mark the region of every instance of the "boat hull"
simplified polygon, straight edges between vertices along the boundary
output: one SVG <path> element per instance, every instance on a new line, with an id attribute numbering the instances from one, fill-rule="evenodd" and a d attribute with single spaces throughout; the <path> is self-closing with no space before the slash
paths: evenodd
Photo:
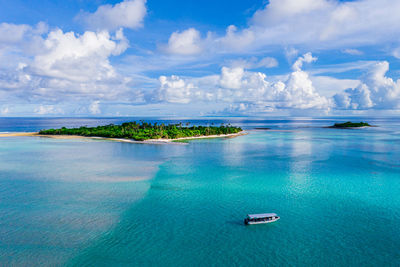
<path id="1" fill-rule="evenodd" d="M 245 224 L 247 225 L 260 224 L 265 224 L 274 222 L 280 219 L 281 218 L 275 218 L 277 219 L 267 220 L 259 221 L 255 221 L 245 220 Z"/>

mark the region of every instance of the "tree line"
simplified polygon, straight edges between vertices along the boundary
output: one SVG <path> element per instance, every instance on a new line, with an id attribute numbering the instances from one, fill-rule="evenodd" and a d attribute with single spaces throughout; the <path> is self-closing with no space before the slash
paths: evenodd
<path id="1" fill-rule="evenodd" d="M 336 123 L 331 127 L 336 128 L 345 128 L 362 127 L 368 127 L 372 126 L 368 123 L 364 122 L 355 123 L 348 121 L 349 122 L 341 123 Z"/>
<path id="2" fill-rule="evenodd" d="M 184 126 L 182 123 L 165 125 L 164 123 L 159 124 L 154 122 L 154 124 L 142 121 L 138 123 L 139 122 L 127 122 L 120 125 L 116 125 L 112 124 L 103 126 L 89 127 L 84 126 L 77 128 L 68 128 L 64 127 L 57 129 L 40 130 L 39 134 L 48 135 L 74 135 L 92 137 L 125 138 L 140 141 L 151 139 L 173 139 L 185 137 L 191 137 L 215 135 L 238 133 L 242 131 L 241 127 L 236 127 L 229 124 L 227 125 L 222 124 L 219 126 L 189 126 L 189 122 Z"/>

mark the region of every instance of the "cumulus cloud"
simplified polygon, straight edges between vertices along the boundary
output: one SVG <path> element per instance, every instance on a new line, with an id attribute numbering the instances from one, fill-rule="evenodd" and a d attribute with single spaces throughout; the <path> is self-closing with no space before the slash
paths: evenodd
<path id="1" fill-rule="evenodd" d="M 292 66 L 292 69 L 295 71 L 300 71 L 303 65 L 303 63 L 309 63 L 313 62 L 317 60 L 317 58 L 312 56 L 313 55 L 309 52 L 298 58 Z"/>
<path id="2" fill-rule="evenodd" d="M 110 64 L 110 57 L 119 55 L 125 51 L 129 44 L 121 30 L 116 31 L 112 36 L 106 31 L 93 32 L 87 31 L 80 35 L 73 32 L 64 32 L 59 29 L 53 30 L 46 35 L 42 34 L 38 27 L 26 30 L 19 43 L 6 45 L 0 57 L 0 92 L 7 92 L 8 97 L 38 102 L 42 101 L 53 102 L 74 101 L 94 98 L 105 100 L 115 100 L 122 97 L 127 101 L 140 102 L 140 94 L 133 92 L 129 85 L 131 78 L 123 76 Z"/>
<path id="3" fill-rule="evenodd" d="M 119 55 L 128 47 L 128 43 L 121 30 L 118 31 L 114 37 L 111 37 L 107 31 L 98 32 L 98 33 L 88 31 L 81 35 L 77 35 L 73 32 L 69 32 L 65 33 L 59 29 L 49 33 L 48 37 L 44 41 L 44 51 L 35 57 L 31 68 L 36 74 L 50 77 L 59 78 L 82 82 L 89 80 L 100 80 L 115 77 L 115 72 L 109 62 L 108 57 L 112 55 Z"/>
<path id="4" fill-rule="evenodd" d="M 89 106 L 89 112 L 94 115 L 102 113 L 101 112 L 100 107 L 99 103 L 100 105 L 100 101 L 93 101 Z"/>
<path id="5" fill-rule="evenodd" d="M 291 107 L 303 109 L 313 108 L 320 109 L 329 109 L 330 107 L 329 101 L 324 97 L 320 96 L 314 87 L 311 80 L 306 72 L 301 70 L 300 66 L 293 66 L 294 71 L 290 74 L 289 78 L 286 82 L 285 89 L 281 91 L 283 92 L 285 102 L 289 103 L 288 107 Z"/>
<path id="6" fill-rule="evenodd" d="M 321 75 L 315 76 L 310 74 L 310 79 L 312 80 L 313 86 L 317 89 L 319 94 L 328 98 L 330 98 L 339 92 L 341 92 L 345 90 L 345 89 L 358 87 L 360 84 L 360 80 L 356 79 L 341 79 L 329 76 L 325 76 Z"/>
<path id="7" fill-rule="evenodd" d="M 169 39 L 166 49 L 168 53 L 180 55 L 193 55 L 202 52 L 202 42 L 199 30 L 192 28 L 187 29 L 187 30 L 180 32 L 179 31 L 172 33 Z"/>
<path id="8" fill-rule="evenodd" d="M 314 87 L 311 80 L 306 72 L 301 69 L 303 62 L 311 62 L 316 60 L 309 52 L 298 59 L 293 66 L 293 72 L 291 73 L 282 80 L 276 81 L 268 81 L 267 77 L 264 73 L 247 71 L 240 67 L 223 67 L 219 76 L 208 76 L 200 78 L 193 78 L 183 79 L 176 76 L 172 76 L 168 78 L 164 76 L 160 76 L 160 88 L 157 92 L 158 100 L 173 103 L 184 103 L 199 102 L 207 100 L 222 103 L 231 103 L 232 107 L 239 107 L 242 111 L 250 109 L 254 110 L 293 109 L 318 109 L 327 110 L 331 107 L 331 103 L 326 97 L 320 96 Z"/>
<path id="9" fill-rule="evenodd" d="M 224 88 L 236 89 L 240 89 L 242 86 L 242 81 L 244 73 L 244 69 L 240 67 L 231 68 L 225 67 L 223 67 L 221 71 L 220 85 Z"/>
<path id="10" fill-rule="evenodd" d="M 171 103 L 186 104 L 205 101 L 214 101 L 217 95 L 209 90 L 213 90 L 219 82 L 219 76 L 208 76 L 197 78 L 182 78 L 175 75 L 168 76 L 159 76 L 159 88 L 153 91 L 149 92 L 146 98 L 149 103 Z"/>
<path id="11" fill-rule="evenodd" d="M 108 5 L 110 4 L 99 6 L 95 13 L 82 13 L 77 17 L 85 22 L 89 29 L 100 30 L 114 30 L 118 29 L 122 27 L 126 28 L 135 29 L 141 27 L 145 16 L 147 11 L 146 4 L 146 0 L 127 0 L 114 5 Z"/>
<path id="12" fill-rule="evenodd" d="M 347 89 L 342 92 L 335 95 L 334 98 L 337 108 L 342 109 L 350 109 L 359 110 L 375 108 L 376 109 L 400 109 L 400 79 L 396 81 L 386 76 L 386 74 L 389 69 L 389 63 L 385 61 L 375 64 L 370 70 L 361 80 L 361 84 L 355 88 L 351 88 Z"/>
<path id="13" fill-rule="evenodd" d="M 172 75 L 171 77 L 161 76 L 159 77 L 160 86 L 159 90 L 156 92 L 155 97 L 156 101 L 166 102 L 173 103 L 181 103 L 181 104 L 190 102 L 192 97 L 194 86 L 190 81 L 189 83 L 178 77 L 179 76 Z"/>
<path id="14" fill-rule="evenodd" d="M 340 94 L 335 94 L 334 99 L 338 108 L 351 109 L 368 109 L 374 106 L 374 104 L 371 99 L 371 96 L 370 91 L 366 85 L 365 84 L 361 84 L 361 85 L 354 89 L 350 88 L 345 90 L 344 93 Z"/>

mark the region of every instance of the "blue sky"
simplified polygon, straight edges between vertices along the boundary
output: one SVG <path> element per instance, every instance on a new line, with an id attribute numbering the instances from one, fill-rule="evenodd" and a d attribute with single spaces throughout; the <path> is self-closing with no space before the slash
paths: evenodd
<path id="1" fill-rule="evenodd" d="M 0 0 L 0 116 L 195 116 L 219 115 L 262 116 L 381 115 L 398 115 L 400 108 L 400 39 L 400 19 L 396 11 L 400 9 L 400 2 L 385 0 L 380 1 L 366 0 L 347 1 L 325 0 L 181 1 L 177 0 L 75 1 L 10 1 Z"/>

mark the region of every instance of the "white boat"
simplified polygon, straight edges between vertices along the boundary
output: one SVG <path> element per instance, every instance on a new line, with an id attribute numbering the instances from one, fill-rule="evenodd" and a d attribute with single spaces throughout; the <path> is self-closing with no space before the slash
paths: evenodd
<path id="1" fill-rule="evenodd" d="M 262 214 L 249 214 L 244 221 L 245 225 L 256 224 L 262 224 L 274 222 L 280 219 L 280 217 L 275 213 L 266 213 Z"/>

